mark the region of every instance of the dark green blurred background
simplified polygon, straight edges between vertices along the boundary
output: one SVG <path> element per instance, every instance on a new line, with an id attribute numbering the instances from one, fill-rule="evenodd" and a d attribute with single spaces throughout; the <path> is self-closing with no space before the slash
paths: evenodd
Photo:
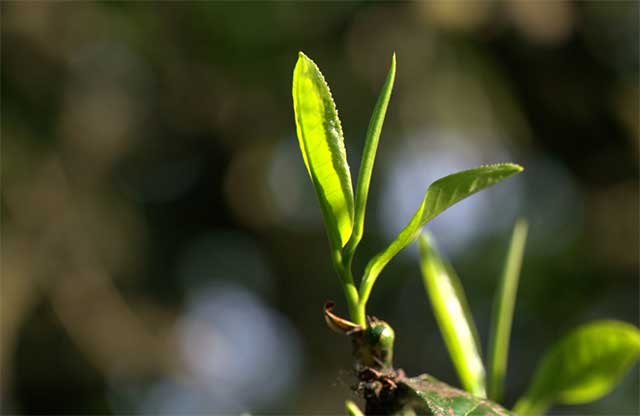
<path id="1" fill-rule="evenodd" d="M 494 291 L 514 219 L 523 215 L 531 225 L 515 319 L 506 393 L 508 406 L 522 393 L 542 352 L 571 327 L 598 318 L 615 318 L 638 324 L 639 299 L 638 194 L 639 125 L 638 114 L 638 6 L 635 2 L 481 1 L 372 4 L 365 2 L 324 3 L 262 3 L 2 2 L 2 261 L 0 339 L 0 406 L 7 413 L 191 414 L 198 413 L 341 413 L 352 382 L 349 341 L 325 328 L 320 310 L 325 299 L 335 299 L 344 314 L 344 299 L 332 267 L 319 209 L 297 147 L 290 94 L 292 73 L 299 49 L 313 58 L 324 72 L 340 111 L 352 170 L 357 171 L 366 126 L 394 50 L 398 60 L 397 80 L 382 138 L 372 186 L 364 240 L 356 260 L 356 269 L 392 239 L 417 207 L 428 184 L 441 175 L 482 163 L 512 161 L 525 165 L 525 173 L 452 208 L 429 225 L 461 276 L 484 343 Z M 391 262 L 373 291 L 370 312 L 392 323 L 397 333 L 396 364 L 411 374 L 426 372 L 458 385 L 421 283 L 414 249 Z M 553 411 L 603 415 L 638 414 L 638 366 L 610 396 L 595 404 Z"/>

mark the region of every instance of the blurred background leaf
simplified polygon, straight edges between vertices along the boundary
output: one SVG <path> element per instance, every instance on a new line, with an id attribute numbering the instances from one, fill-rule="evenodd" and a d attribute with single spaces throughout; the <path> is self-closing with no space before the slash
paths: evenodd
<path id="1" fill-rule="evenodd" d="M 576 404 L 587 403 L 598 399 L 610 392 L 636 362 L 640 356 L 640 331 L 636 327 L 623 322 L 603 320 L 589 323 L 581 326 L 563 337 L 546 352 L 537 368 L 528 391 L 516 404 L 514 411 L 519 414 L 540 415 L 555 403 L 568 404 Z"/>
<path id="2" fill-rule="evenodd" d="M 421 257 L 420 261 L 422 277 L 429 300 L 441 334 L 462 385 L 467 392 L 479 397 L 486 398 L 486 374 L 479 342 L 479 338 L 475 322 L 469 308 L 463 286 L 451 265 L 441 255 L 432 236 L 425 230 L 420 236 L 418 243 Z"/>
<path id="3" fill-rule="evenodd" d="M 479 164 L 508 160 L 525 166 L 527 172 L 455 205 L 429 224 L 463 281 L 480 334 L 487 334 L 492 301 L 511 225 L 518 215 L 531 221 L 515 316 L 504 404 L 509 408 L 526 387 L 540 353 L 575 325 L 602 317 L 638 323 L 638 136 L 638 5 L 634 2 L 525 2 L 505 0 L 476 2 L 344 3 L 289 3 L 1 2 L 2 246 L 0 301 L 0 407 L 8 413 L 341 413 L 352 383 L 350 345 L 327 329 L 322 318 L 323 301 L 343 297 L 332 267 L 320 211 L 297 147 L 291 99 L 291 75 L 300 49 L 321 63 L 340 111 L 351 168 L 356 172 L 370 116 L 394 50 L 400 62 L 370 190 L 366 231 L 353 265 L 356 271 L 396 236 L 418 207 L 428 185 L 441 176 Z M 424 298 L 416 249 L 395 258 L 377 284 L 368 309 L 396 329 L 396 364 L 412 375 L 427 372 L 455 385 L 456 376 Z M 597 403 L 553 410 L 559 414 L 638 414 L 638 373 L 631 372 L 611 394 Z"/>
<path id="4" fill-rule="evenodd" d="M 517 297 L 517 291 L 524 253 L 528 229 L 528 223 L 523 219 L 518 219 L 514 226 L 499 283 L 494 297 L 490 330 L 489 335 L 489 345 L 487 358 L 488 374 L 488 396 L 491 400 L 500 402 L 504 388 L 506 371 L 508 363 L 511 328 L 513 323 L 513 315 Z"/>

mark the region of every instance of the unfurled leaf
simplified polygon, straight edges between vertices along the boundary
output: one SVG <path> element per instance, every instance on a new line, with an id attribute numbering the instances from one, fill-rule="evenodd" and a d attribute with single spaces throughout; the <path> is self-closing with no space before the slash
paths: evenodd
<path id="1" fill-rule="evenodd" d="M 437 322 L 454 365 L 464 388 L 475 396 L 486 397 L 485 382 L 485 371 L 482 361 L 480 348 L 476 328 L 472 317 L 460 282 L 450 265 L 439 253 L 432 238 L 425 230 L 419 240 L 422 276 Z"/>
<path id="2" fill-rule="evenodd" d="M 527 223 L 523 220 L 519 220 L 514 227 L 510 244 L 500 282 L 495 297 L 493 310 L 492 325 L 489 340 L 489 361 L 488 394 L 490 399 L 497 401 L 501 400 L 507 366 L 510 336 L 515 302 L 528 227 Z"/>
<path id="3" fill-rule="evenodd" d="M 346 250 L 349 257 L 351 258 L 363 235 L 365 214 L 369 188 L 378 145 L 379 140 L 387 109 L 395 79 L 396 59 L 394 54 L 392 58 L 391 66 L 375 107 L 368 127 L 358 179 L 355 203 L 355 215 L 353 233 Z"/>
<path id="4" fill-rule="evenodd" d="M 439 179 L 430 185 L 419 208 L 412 218 L 391 244 L 383 251 L 370 260 L 365 271 L 361 291 L 361 299 L 366 300 L 377 277 L 389 261 L 401 250 L 410 244 L 418 237 L 421 227 L 441 212 L 463 199 L 479 191 L 497 183 L 523 170 L 521 166 L 509 163 L 504 163 L 477 167 L 450 175 Z"/>
<path id="5" fill-rule="evenodd" d="M 299 144 L 305 164 L 314 186 L 318 197 L 331 244 L 334 250 L 340 250 L 350 238 L 353 226 L 354 204 L 351 176 L 347 161 L 341 124 L 329 88 L 316 64 L 300 51 L 298 60 L 294 70 L 292 91 L 296 125 Z"/>
<path id="6" fill-rule="evenodd" d="M 426 374 L 420 376 L 403 380 L 399 384 L 399 394 L 405 402 L 405 408 L 413 409 L 416 413 L 437 416 L 512 416 L 512 413 L 493 402 L 452 387 Z"/>
<path id="7" fill-rule="evenodd" d="M 579 327 L 564 337 L 549 350 L 540 363 L 535 373 L 530 387 L 524 397 L 517 402 L 514 411 L 522 415 L 541 415 L 554 404 L 577 404 L 590 402 L 599 399 L 611 391 L 640 356 L 640 331 L 634 326 L 620 321 L 597 321 Z"/>

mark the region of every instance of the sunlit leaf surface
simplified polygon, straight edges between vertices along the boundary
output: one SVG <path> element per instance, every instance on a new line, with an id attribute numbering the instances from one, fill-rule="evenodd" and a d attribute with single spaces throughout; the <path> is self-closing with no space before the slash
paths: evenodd
<path id="1" fill-rule="evenodd" d="M 449 207 L 469 196 L 524 170 L 521 166 L 510 163 L 497 164 L 481 166 L 456 173 L 439 179 L 430 185 L 420 206 L 412 218 L 391 244 L 387 248 L 377 255 L 367 264 L 361 297 L 366 300 L 375 280 L 384 267 L 395 255 L 418 237 L 421 227 L 440 213 Z"/>
<path id="2" fill-rule="evenodd" d="M 347 248 L 348 256 L 352 256 L 363 235 L 364 223 L 366 207 L 371 178 L 380 136 L 395 79 L 396 63 L 395 53 L 392 57 L 391 66 L 384 84 L 382 88 L 372 115 L 367 132 L 358 179 L 355 203 L 355 214 L 353 234 Z"/>
<path id="3" fill-rule="evenodd" d="M 482 361 L 476 328 L 472 317 L 460 282 L 453 269 L 439 253 L 430 235 L 425 230 L 419 241 L 422 276 L 436 319 L 450 355 L 464 388 L 475 395 L 485 397 L 485 371 Z"/>
<path id="4" fill-rule="evenodd" d="M 316 64 L 301 52 L 294 71 L 292 92 L 298 139 L 303 158 L 319 199 L 329 237 L 333 248 L 340 249 L 346 244 L 352 232 L 354 209 L 354 200 L 350 172 L 347 161 L 341 124 L 329 88 Z"/>

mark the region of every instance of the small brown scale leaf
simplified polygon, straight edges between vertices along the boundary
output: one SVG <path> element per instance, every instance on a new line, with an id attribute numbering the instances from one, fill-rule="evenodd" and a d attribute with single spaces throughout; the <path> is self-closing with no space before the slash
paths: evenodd
<path id="1" fill-rule="evenodd" d="M 513 414 L 496 403 L 448 385 L 427 374 L 407 379 L 402 369 L 395 369 L 392 362 L 393 355 L 394 331 L 387 323 L 374 317 L 367 317 L 367 328 L 362 327 L 333 313 L 334 303 L 327 300 L 324 309 L 324 316 L 329 328 L 349 336 L 352 342 L 356 373 L 358 382 L 354 389 L 366 400 L 365 414 L 370 415 L 393 415 L 418 414 L 429 416 L 513 416 Z"/>

